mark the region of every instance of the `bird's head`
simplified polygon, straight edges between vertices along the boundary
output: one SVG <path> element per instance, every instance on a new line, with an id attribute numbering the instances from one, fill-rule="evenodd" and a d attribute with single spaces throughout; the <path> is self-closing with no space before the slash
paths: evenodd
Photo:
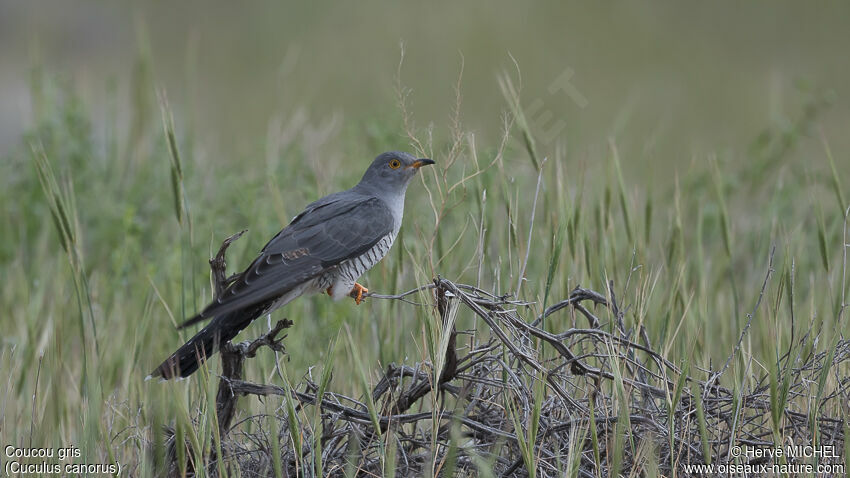
<path id="1" fill-rule="evenodd" d="M 382 154 L 376 157 L 366 171 L 361 180 L 360 184 L 381 191 L 396 193 L 403 193 L 410 181 L 422 166 L 434 164 L 433 159 L 417 158 L 407 152 L 391 151 Z"/>

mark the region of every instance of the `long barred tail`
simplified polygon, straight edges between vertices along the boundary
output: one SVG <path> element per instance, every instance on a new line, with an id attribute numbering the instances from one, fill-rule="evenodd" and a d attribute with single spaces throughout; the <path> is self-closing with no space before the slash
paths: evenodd
<path id="1" fill-rule="evenodd" d="M 182 346 L 153 371 L 149 377 L 161 377 L 166 380 L 181 377 L 187 377 L 194 373 L 204 361 L 216 353 L 219 349 L 220 344 L 232 339 L 257 317 L 252 314 L 245 314 L 245 311 L 236 311 L 215 318 L 186 343 Z"/>

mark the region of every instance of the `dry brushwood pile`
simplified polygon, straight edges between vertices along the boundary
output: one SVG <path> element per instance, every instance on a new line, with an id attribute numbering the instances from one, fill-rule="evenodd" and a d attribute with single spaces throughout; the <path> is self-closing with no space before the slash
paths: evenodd
<path id="1" fill-rule="evenodd" d="M 443 332 L 439 345 L 446 356 L 436 364 L 389 365 L 368 397 L 349 397 L 327 390 L 310 373 L 292 388 L 241 381 L 242 363 L 264 345 L 280 350 L 279 332 L 293 323 L 285 320 L 254 342 L 225 346 L 217 403 L 222 444 L 220 464 L 214 455 L 205 459 L 209 472 L 215 475 L 223 469 L 244 476 L 273 476 L 276 461 L 284 476 L 312 476 L 319 453 L 325 476 L 382 476 L 389 459 L 397 476 L 438 475 L 452 469 L 459 476 L 477 476 L 484 466 L 496 476 L 531 476 L 528 467 L 533 466 L 534 476 L 612 476 L 614 470 L 645 470 L 651 466 L 663 475 L 684 474 L 684 464 L 735 462 L 729 453 L 732 445 L 773 446 L 778 422 L 781 435 L 795 444 L 811 444 L 815 428 L 821 444 L 844 450 L 843 418 L 819 413 L 814 419 L 804 411 L 785 407 L 782 417 L 772 417 L 769 379 L 767 375 L 749 390 L 735 391 L 717 385 L 729 362 L 719 370 L 683 370 L 652 348 L 645 330 L 627 330 L 611 284 L 606 294 L 580 288 L 534 317 L 532 305 L 438 277 L 433 283 L 391 298 L 399 300 L 428 290 Z M 825 361 L 833 361 L 832 373 L 850 360 L 850 341 L 840 340 L 832 353 L 812 353 L 804 357 L 786 355 L 779 360 L 789 365 L 788 404 L 809 402 L 815 397 Z M 268 428 L 269 416 L 255 415 L 234 422 L 235 405 L 240 396 L 291 397 L 275 411 L 279 435 L 256 431 Z M 818 399 L 816 410 L 839 410 L 850 394 L 850 377 L 836 377 L 840 388 Z M 588 326 L 553 332 L 542 326 L 550 315 L 572 313 L 577 322 Z M 454 326 L 458 314 L 474 314 L 478 331 L 458 334 Z M 323 419 L 319 438 L 298 420 L 318 412 Z M 389 452 L 386 437 L 390 435 L 394 450 Z"/>

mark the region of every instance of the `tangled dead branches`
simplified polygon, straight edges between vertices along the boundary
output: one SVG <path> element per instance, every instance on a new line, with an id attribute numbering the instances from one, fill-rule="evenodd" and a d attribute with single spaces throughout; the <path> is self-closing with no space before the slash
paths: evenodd
<path id="1" fill-rule="evenodd" d="M 850 364 L 850 342 L 840 339 L 832 351 L 784 358 L 789 376 L 786 405 L 778 415 L 773 412 L 770 380 L 766 374 L 751 390 L 731 390 L 718 385 L 718 371 L 698 370 L 692 374 L 668 360 L 650 344 L 645 331 L 627 331 L 611 283 L 606 294 L 579 288 L 537 316 L 529 316 L 531 305 L 438 277 L 434 282 L 397 296 L 372 296 L 399 300 L 424 290 L 431 290 L 437 316 L 451 332 L 440 375 L 433 364 L 389 365 L 369 396 L 356 398 L 322 390 L 309 374 L 293 388 L 241 381 L 241 363 L 246 351 L 256 352 L 258 344 L 241 344 L 237 373 L 222 379 L 219 392 L 221 429 L 223 460 L 247 475 L 271 475 L 276 462 L 286 476 L 382 476 L 389 468 L 402 477 L 444 474 L 478 475 L 484 466 L 498 476 L 610 476 L 654 468 L 663 475 L 686 474 L 686 464 L 735 462 L 733 446 L 775 446 L 777 439 L 799 444 L 821 443 L 843 450 L 845 424 L 839 412 L 850 398 L 850 378 L 838 375 L 838 364 Z M 236 398 L 247 395 L 287 397 L 295 406 L 278 408 L 279 436 L 269 436 L 266 416 L 251 416 L 231 425 Z M 458 348 L 450 314 L 471 313 L 486 327 L 486 333 Z M 548 316 L 567 311 L 587 320 L 588 327 L 551 332 L 542 326 Z M 824 370 L 833 370 L 838 386 L 828 394 L 818 394 L 818 384 Z M 303 421 L 319 412 L 322 426 L 316 430 Z M 273 336 L 263 336 L 260 344 L 276 344 Z M 770 458 L 752 458 L 744 462 L 756 463 Z M 217 470 L 212 456 L 210 472 Z"/>

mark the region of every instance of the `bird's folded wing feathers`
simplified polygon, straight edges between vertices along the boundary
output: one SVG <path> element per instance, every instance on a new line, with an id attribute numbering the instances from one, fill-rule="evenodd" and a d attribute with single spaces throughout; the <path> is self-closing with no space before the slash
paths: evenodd
<path id="1" fill-rule="evenodd" d="M 340 198 L 328 197 L 329 201 L 313 204 L 300 214 L 265 246 L 259 256 L 221 296 L 196 317 L 188 321 L 186 325 L 270 300 L 282 295 L 304 282 L 312 279 L 346 260 L 359 256 L 367 251 L 393 230 L 394 219 L 390 210 L 382 200 L 368 196 L 359 196 L 352 198 Z"/>

